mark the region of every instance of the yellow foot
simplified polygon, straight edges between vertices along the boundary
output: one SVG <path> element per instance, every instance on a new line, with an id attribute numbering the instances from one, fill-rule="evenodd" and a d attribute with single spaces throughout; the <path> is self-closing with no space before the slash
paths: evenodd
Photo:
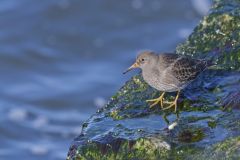
<path id="1" fill-rule="evenodd" d="M 165 110 L 169 109 L 173 107 L 175 107 L 175 113 L 177 109 L 177 101 L 173 101 L 173 102 L 168 103 L 170 102 L 167 103 L 171 104 L 167 107 L 163 108 L 163 110 Z"/>
<path id="2" fill-rule="evenodd" d="M 177 95 L 174 101 L 172 102 L 165 102 L 169 104 L 171 104 L 167 107 L 163 108 L 163 110 L 169 109 L 173 107 L 176 109 L 174 110 L 176 113 L 177 109 L 177 102 L 180 92 L 179 90 L 177 94 Z"/>
<path id="3" fill-rule="evenodd" d="M 159 98 L 154 99 L 146 100 L 146 102 L 154 102 L 154 103 L 150 105 L 150 109 L 151 108 L 156 105 L 160 102 L 160 105 L 162 109 L 163 107 L 163 99 L 165 92 L 163 92 Z"/>

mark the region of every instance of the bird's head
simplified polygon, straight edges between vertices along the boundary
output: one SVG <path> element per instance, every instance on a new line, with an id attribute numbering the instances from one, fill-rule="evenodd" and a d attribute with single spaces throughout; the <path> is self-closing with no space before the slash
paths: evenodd
<path id="1" fill-rule="evenodd" d="M 147 66 L 151 66 L 156 59 L 156 55 L 157 56 L 153 51 L 142 51 L 137 57 L 135 63 L 128 68 L 124 73 L 124 74 L 131 70 L 135 68 L 139 68 L 143 69 L 147 67 Z"/>

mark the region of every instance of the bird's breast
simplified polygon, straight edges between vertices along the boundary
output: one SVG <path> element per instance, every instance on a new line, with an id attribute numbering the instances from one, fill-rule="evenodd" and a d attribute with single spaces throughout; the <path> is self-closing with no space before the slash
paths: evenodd
<path id="1" fill-rule="evenodd" d="M 178 86 L 177 86 L 172 82 L 171 78 L 164 74 L 164 72 L 160 73 L 152 72 L 143 72 L 145 71 L 142 72 L 143 78 L 143 79 L 152 87 L 160 91 L 164 91 L 169 92 L 177 91 L 179 89 Z"/>

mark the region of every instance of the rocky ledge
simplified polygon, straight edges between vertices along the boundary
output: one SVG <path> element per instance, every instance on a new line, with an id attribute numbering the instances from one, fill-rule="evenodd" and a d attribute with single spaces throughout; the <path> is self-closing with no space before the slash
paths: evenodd
<path id="1" fill-rule="evenodd" d="M 82 160 L 86 159 L 103 160 L 114 159 L 118 160 L 127 159 L 145 159 L 149 160 L 154 159 L 240 159 L 240 84 L 240 75 L 239 71 L 240 65 L 240 0 L 215 0 L 212 8 L 208 16 L 204 17 L 200 23 L 194 30 L 185 43 L 179 45 L 176 50 L 176 53 L 192 56 L 196 58 L 213 58 L 216 64 L 216 66 L 206 71 L 196 80 L 183 91 L 179 100 L 178 113 L 174 114 L 172 110 L 163 111 L 158 107 L 150 108 L 144 100 L 159 96 L 160 93 L 147 85 L 142 79 L 140 75 L 135 76 L 130 80 L 114 95 L 106 106 L 100 110 L 82 125 L 82 131 L 78 137 L 74 139 L 68 153 L 67 159 L 77 159 Z M 165 99 L 172 100 L 174 93 L 169 93 Z"/>

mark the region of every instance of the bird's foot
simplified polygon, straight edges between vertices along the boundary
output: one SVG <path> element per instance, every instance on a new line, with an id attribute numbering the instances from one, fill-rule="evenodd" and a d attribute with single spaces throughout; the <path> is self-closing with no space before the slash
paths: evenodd
<path id="1" fill-rule="evenodd" d="M 175 108 L 175 113 L 177 109 L 177 101 L 175 100 L 172 102 L 164 102 L 171 105 L 167 106 L 169 107 L 164 107 L 163 110 L 165 110 L 169 109 L 173 107 Z"/>
<path id="2" fill-rule="evenodd" d="M 176 108 L 174 110 L 176 113 L 177 109 L 177 102 L 180 92 L 179 90 L 177 94 L 177 95 L 174 101 L 172 102 L 166 102 L 164 103 L 171 104 L 167 107 L 163 108 L 163 110 L 165 110 L 169 109 L 173 107 Z"/>
<path id="3" fill-rule="evenodd" d="M 151 108 L 156 105 L 160 102 L 160 105 L 162 109 L 163 107 L 163 101 L 164 97 L 163 99 L 165 92 L 163 92 L 159 98 L 154 99 L 146 100 L 146 102 L 152 102 L 154 103 L 150 105 L 150 109 Z"/>

